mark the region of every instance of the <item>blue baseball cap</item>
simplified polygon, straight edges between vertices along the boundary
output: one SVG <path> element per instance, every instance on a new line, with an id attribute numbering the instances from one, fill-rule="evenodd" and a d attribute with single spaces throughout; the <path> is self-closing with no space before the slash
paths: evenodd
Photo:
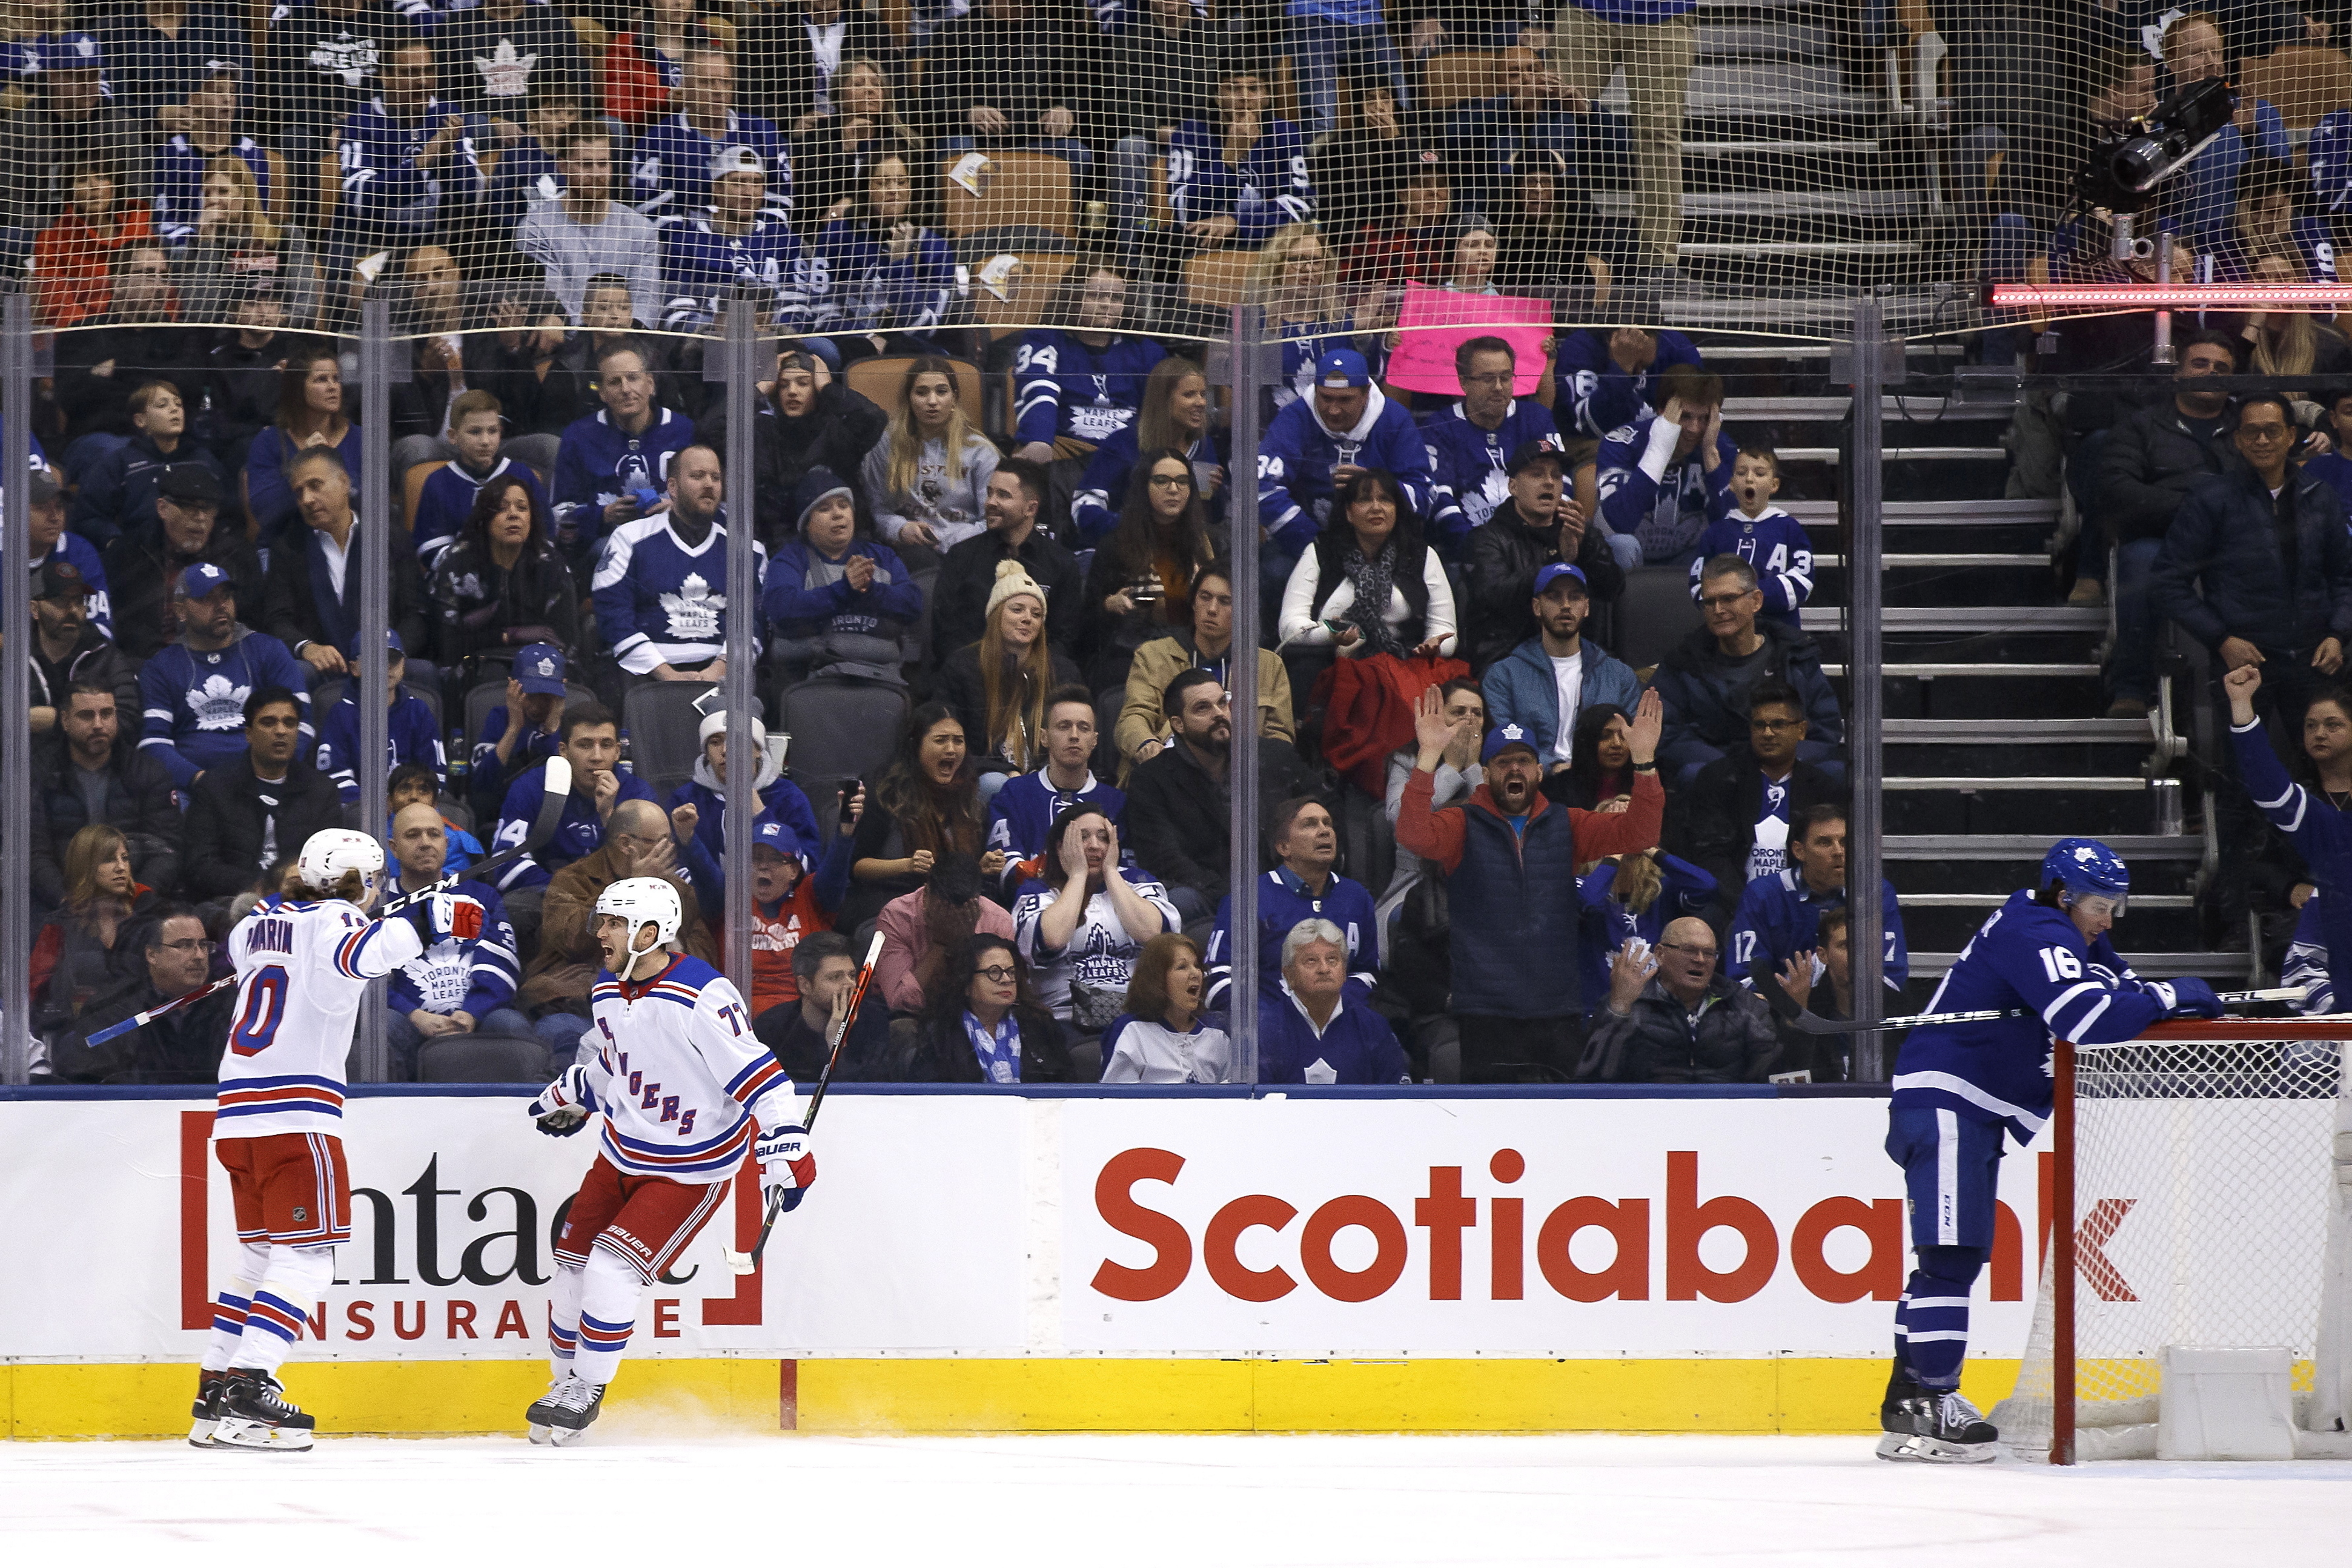
<path id="1" fill-rule="evenodd" d="M 95 70 L 103 69 L 104 53 L 96 39 L 87 33 L 68 31 L 41 45 L 40 68 L 46 71 L 85 69 Z"/>
<path id="2" fill-rule="evenodd" d="M 1339 388 L 1365 387 L 1370 385 L 1371 378 L 1366 361 L 1360 353 L 1351 350 L 1341 349 L 1328 351 L 1317 361 L 1316 383 L 1318 387 Z"/>
<path id="3" fill-rule="evenodd" d="M 1542 568 L 1534 579 L 1533 596 L 1539 597 L 1554 583 L 1564 579 L 1572 580 L 1588 597 L 1590 591 L 1589 580 L 1580 568 L 1571 564 L 1554 562 Z"/>
<path id="4" fill-rule="evenodd" d="M 798 858 L 798 845 L 793 836 L 783 824 L 771 816 L 764 814 L 755 821 L 753 835 L 753 847 L 765 846 L 788 858 Z"/>
<path id="5" fill-rule="evenodd" d="M 1482 747 L 1481 764 L 1491 762 L 1501 751 L 1514 746 L 1522 747 L 1540 760 L 1541 752 L 1535 740 L 1524 727 L 1513 722 L 1497 727 L 1487 735 Z"/>
<path id="6" fill-rule="evenodd" d="M 200 562 L 188 568 L 181 574 L 178 586 L 181 596 L 190 599 L 204 599 L 223 588 L 231 586 L 231 576 L 218 566 L 208 562 Z"/>
<path id="7" fill-rule="evenodd" d="M 389 653 L 405 658 L 404 643 L 397 630 L 387 628 L 387 649 Z"/>
<path id="8" fill-rule="evenodd" d="M 527 695 L 562 695 L 566 689 L 564 655 L 553 644 L 536 643 L 522 647 L 516 654 L 511 668 L 513 677 Z"/>

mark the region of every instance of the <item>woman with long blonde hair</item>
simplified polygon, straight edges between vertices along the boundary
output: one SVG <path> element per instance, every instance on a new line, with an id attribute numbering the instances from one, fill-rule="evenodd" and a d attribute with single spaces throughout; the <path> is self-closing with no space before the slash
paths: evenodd
<path id="1" fill-rule="evenodd" d="M 999 459 L 998 448 L 966 418 L 961 401 L 961 375 L 953 361 L 925 354 L 909 363 L 885 438 L 867 453 L 860 471 L 861 486 L 880 531 L 913 569 L 932 551 L 943 554 L 957 543 L 984 532 L 984 497 Z M 925 554 L 908 558 L 910 546 Z"/>
<path id="2" fill-rule="evenodd" d="M 256 298 L 269 297 L 278 300 L 282 328 L 306 329 L 316 316 L 319 282 L 316 262 L 303 230 L 297 225 L 281 225 L 270 216 L 252 169 L 243 157 L 231 152 L 208 161 L 200 184 L 201 204 L 194 233 L 174 256 L 173 268 L 185 319 L 213 326 L 238 319 L 240 308 Z"/>
<path id="3" fill-rule="evenodd" d="M 1283 378 L 1271 391 L 1276 409 L 1311 392 L 1314 366 L 1324 352 L 1346 347 L 1365 353 L 1377 377 L 1385 357 L 1378 335 L 1357 338 L 1355 323 L 1342 298 L 1337 257 L 1316 223 L 1286 225 L 1268 238 L 1250 273 L 1247 298 L 1265 307 L 1267 334 L 1280 339 L 1284 356 Z"/>
<path id="4" fill-rule="evenodd" d="M 1046 716 L 1060 686 L 1075 685 L 1081 699 L 1091 702 L 1074 663 L 1051 647 L 1046 632 L 1046 594 L 1016 559 L 999 562 L 981 639 L 950 653 L 940 668 L 939 695 L 963 723 L 983 800 L 992 799 L 1005 776 L 1033 770 L 1045 763 L 1046 748 Z"/>

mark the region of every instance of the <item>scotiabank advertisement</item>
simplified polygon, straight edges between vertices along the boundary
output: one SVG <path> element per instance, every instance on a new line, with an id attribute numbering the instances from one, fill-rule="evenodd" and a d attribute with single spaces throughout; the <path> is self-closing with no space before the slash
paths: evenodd
<path id="1" fill-rule="evenodd" d="M 754 1177 L 646 1298 L 631 1355 L 1166 1355 L 1653 1357 L 1883 1355 L 1906 1268 L 1900 1175 L 1884 1155 L 1885 1103 L 1872 1099 L 1076 1099 L 842 1092 L 830 1099 L 816 1138 L 820 1179 L 799 1211 L 782 1218 L 757 1275 L 734 1276 L 721 1249 L 749 1249 L 761 1218 Z M 359 1096 L 346 1110 L 355 1238 L 339 1251 L 336 1282 L 310 1312 L 299 1354 L 356 1360 L 519 1358 L 541 1354 L 553 1234 L 595 1149 L 594 1134 L 548 1139 L 504 1096 Z M 0 1103 L 0 1192 L 16 1265 L 0 1286 L 0 1356 L 29 1360 L 192 1358 L 234 1252 L 226 1180 L 211 1156 L 207 1101 L 135 1100 Z M 2006 1160 L 1996 1256 L 1980 1285 L 1973 1343 L 1987 1356 L 2021 1351 L 2048 1203 L 2037 1155 Z"/>

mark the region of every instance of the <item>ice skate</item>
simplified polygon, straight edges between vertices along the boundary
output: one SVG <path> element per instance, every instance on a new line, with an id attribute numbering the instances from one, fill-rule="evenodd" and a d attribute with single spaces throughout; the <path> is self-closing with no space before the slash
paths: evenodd
<path id="1" fill-rule="evenodd" d="M 1984 1463 L 1998 1458 L 1998 1431 L 1965 1399 L 1955 1391 L 1918 1390 L 1900 1401 L 1892 1413 L 1882 1416 L 1886 1433 L 1875 1449 L 1877 1457 L 1887 1460 L 1947 1464 Z"/>
<path id="2" fill-rule="evenodd" d="M 306 1452 L 312 1447 L 315 1418 L 284 1399 L 282 1387 L 272 1375 L 254 1369 L 233 1368 L 224 1375 L 214 1405 L 218 1414 L 210 1446 L 278 1452 Z"/>
<path id="3" fill-rule="evenodd" d="M 192 1425 L 188 1438 L 191 1446 L 205 1449 L 215 1447 L 214 1435 L 220 1419 L 219 1392 L 226 1375 L 220 1372 L 200 1369 L 199 1391 L 192 1407 Z"/>
<path id="4" fill-rule="evenodd" d="M 591 1384 L 575 1376 L 559 1380 L 544 1396 L 531 1406 L 526 1415 L 530 1440 L 536 1445 L 562 1447 L 578 1438 L 598 1416 L 605 1385 Z"/>

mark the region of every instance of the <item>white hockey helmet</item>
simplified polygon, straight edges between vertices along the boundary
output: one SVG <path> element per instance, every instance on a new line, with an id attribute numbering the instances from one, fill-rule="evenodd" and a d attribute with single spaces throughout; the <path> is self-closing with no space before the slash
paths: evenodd
<path id="1" fill-rule="evenodd" d="M 377 889 L 386 862 L 382 846 L 373 836 L 356 831 L 338 828 L 316 831 L 306 841 L 297 862 L 297 873 L 300 881 L 315 891 L 333 896 L 346 872 L 358 871 L 363 882 L 363 898 Z"/>
<path id="2" fill-rule="evenodd" d="M 676 941 L 683 922 L 682 903 L 675 884 L 662 878 L 640 876 L 622 879 L 610 884 L 599 896 L 593 909 L 596 916 L 611 915 L 629 922 L 630 933 L 628 950 L 633 956 L 650 950 L 637 946 L 637 936 L 643 925 L 649 924 L 656 927 L 656 946 Z"/>

